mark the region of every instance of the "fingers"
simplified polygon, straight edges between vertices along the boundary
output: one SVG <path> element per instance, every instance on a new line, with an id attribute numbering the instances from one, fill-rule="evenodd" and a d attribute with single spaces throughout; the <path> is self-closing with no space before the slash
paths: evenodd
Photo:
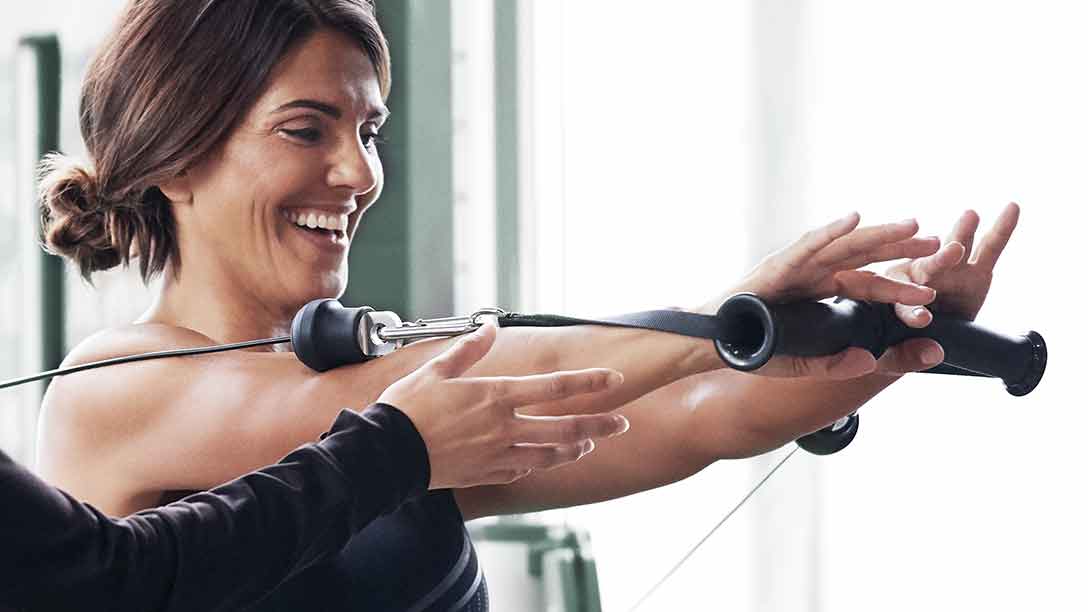
<path id="1" fill-rule="evenodd" d="M 866 349 L 852 347 L 833 355 L 816 357 L 776 356 L 766 365 L 753 372 L 759 375 L 794 378 L 805 377 L 817 377 L 844 380 L 859 377 L 873 372 L 876 368 L 876 360 Z"/>
<path id="2" fill-rule="evenodd" d="M 946 239 L 946 243 L 958 242 L 964 246 L 967 253 L 971 253 L 975 234 L 979 224 L 979 216 L 974 210 L 966 210 L 960 217 L 955 224 L 951 232 Z"/>
<path id="3" fill-rule="evenodd" d="M 480 479 L 479 485 L 503 485 L 510 484 L 524 478 L 532 473 L 532 469 L 508 469 L 490 473 Z"/>
<path id="4" fill-rule="evenodd" d="M 813 374 L 836 380 L 845 380 L 865 375 L 875 371 L 876 361 L 872 354 L 864 349 L 853 347 L 834 355 L 814 358 L 803 358 L 810 363 L 806 366 Z"/>
<path id="5" fill-rule="evenodd" d="M 444 352 L 431 360 L 424 366 L 442 378 L 452 378 L 459 377 L 484 357 L 489 351 L 493 345 L 497 335 L 497 328 L 493 323 L 487 322 L 471 334 L 462 337 Z"/>
<path id="6" fill-rule="evenodd" d="M 596 448 L 593 438 L 614 437 L 628 431 L 630 424 L 626 418 L 618 414 L 572 415 L 556 417 L 543 417 L 516 415 L 517 431 L 505 462 L 512 467 L 502 473 L 502 477 L 520 478 L 535 470 L 548 470 L 577 461 Z"/>
<path id="7" fill-rule="evenodd" d="M 864 253 L 838 262 L 833 265 L 834 268 L 843 270 L 861 268 L 872 263 L 902 259 L 912 259 L 930 256 L 938 252 L 940 245 L 940 239 L 936 237 L 925 237 L 923 238 L 911 238 L 897 242 L 880 246 L 870 252 Z"/>
<path id="8" fill-rule="evenodd" d="M 933 319 L 932 312 L 924 306 L 913 306 L 902 304 L 895 304 L 894 309 L 896 314 L 901 321 L 909 327 L 916 328 L 921 328 L 925 327 L 931 323 Z"/>
<path id="9" fill-rule="evenodd" d="M 915 305 L 930 304 L 936 297 L 936 290 L 906 281 L 881 276 L 872 272 L 859 270 L 847 270 L 835 274 L 836 295 L 858 300 Z"/>
<path id="10" fill-rule="evenodd" d="M 914 260 L 901 267 L 898 266 L 889 272 L 889 277 L 909 279 L 921 284 L 928 283 L 940 274 L 957 266 L 962 260 L 965 254 L 964 245 L 954 242 L 944 246 L 935 254 L 931 256 Z M 933 318 L 932 314 L 925 306 L 896 303 L 894 309 L 897 316 L 906 325 L 913 328 L 921 328 L 930 324 Z"/>
<path id="11" fill-rule="evenodd" d="M 878 368 L 882 373 L 901 374 L 925 370 L 933 367 L 944 360 L 944 352 L 940 344 L 933 340 L 925 338 L 914 338 L 887 349 L 878 362 Z"/>
<path id="12" fill-rule="evenodd" d="M 524 469 L 537 470 L 549 470 L 578 460 L 595 449 L 595 443 L 588 439 L 566 444 L 550 445 L 517 445 L 512 448 L 510 454 L 512 463 Z"/>
<path id="13" fill-rule="evenodd" d="M 909 275 L 911 280 L 917 283 L 923 284 L 927 283 L 943 271 L 953 268 L 962 261 L 967 250 L 961 243 L 953 242 L 947 244 L 934 254 L 928 257 L 920 258 L 909 263 Z"/>
<path id="14" fill-rule="evenodd" d="M 592 368 L 583 370 L 558 372 L 520 377 L 501 377 L 478 379 L 490 387 L 491 397 L 500 408 L 513 409 L 521 406 L 565 399 L 574 396 L 602 391 L 618 387 L 623 381 L 622 373 L 614 370 L 602 368 Z"/>
<path id="15" fill-rule="evenodd" d="M 1011 237 L 1019 220 L 1020 208 L 1016 203 L 1009 203 L 1002 212 L 992 228 L 981 239 L 978 251 L 973 257 L 971 263 L 976 264 L 988 270 L 992 270 Z"/>
<path id="16" fill-rule="evenodd" d="M 829 267 L 842 267 L 838 264 L 844 260 L 861 258 L 884 245 L 902 241 L 915 235 L 918 230 L 917 220 L 911 219 L 899 222 L 868 227 L 855 230 L 841 236 L 821 249 L 815 263 Z"/>
<path id="17" fill-rule="evenodd" d="M 793 246 L 788 249 L 790 253 L 790 260 L 799 259 L 806 259 L 813 256 L 838 239 L 848 234 L 855 229 L 860 221 L 860 215 L 856 212 L 852 212 L 847 216 L 815 230 L 810 231 L 803 235 Z"/>
<path id="18" fill-rule="evenodd" d="M 503 461 L 512 467 L 499 472 L 500 477 L 516 476 L 520 478 L 535 471 L 549 470 L 575 462 L 594 450 L 596 446 L 592 440 L 582 440 L 574 443 L 553 445 L 521 444 L 512 446 L 505 455 Z"/>
<path id="19" fill-rule="evenodd" d="M 630 424 L 626 418 L 618 414 L 551 416 L 531 416 L 518 414 L 514 417 L 517 423 L 514 438 L 517 443 L 556 444 L 570 443 L 593 438 L 603 438 L 618 435 L 628 431 Z"/>

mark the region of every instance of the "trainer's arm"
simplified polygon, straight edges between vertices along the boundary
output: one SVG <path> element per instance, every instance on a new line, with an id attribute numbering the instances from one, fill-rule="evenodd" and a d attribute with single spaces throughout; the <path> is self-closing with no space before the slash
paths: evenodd
<path id="1" fill-rule="evenodd" d="M 427 490 L 431 473 L 426 446 L 408 417 L 393 407 L 377 404 L 360 414 L 344 410 L 322 441 L 299 448 L 278 463 L 210 491 L 195 494 L 179 502 L 115 520 L 47 485 L 0 452 L 0 483 L 4 520 L 0 522 L 0 604 L 32 609 L 157 610 L 233 610 L 254 603 L 288 577 L 343 546 L 351 536 L 380 515 Z"/>

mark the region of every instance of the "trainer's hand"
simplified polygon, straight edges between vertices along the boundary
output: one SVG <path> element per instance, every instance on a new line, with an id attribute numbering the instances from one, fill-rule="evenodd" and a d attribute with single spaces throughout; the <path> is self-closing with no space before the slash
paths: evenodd
<path id="1" fill-rule="evenodd" d="M 497 332 L 494 324 L 486 324 L 473 333 L 458 340 L 452 347 L 386 389 L 377 401 L 395 406 L 410 417 L 427 446 L 431 468 L 430 489 L 453 488 L 509 483 L 525 476 L 534 470 L 546 470 L 577 460 L 594 448 L 593 439 L 619 435 L 628 429 L 630 423 L 621 415 L 603 414 L 537 417 L 517 413 L 519 407 L 612 389 L 622 383 L 622 374 L 610 369 L 592 369 L 519 377 L 462 377 L 465 372 L 487 354 L 494 342 Z"/>
<path id="2" fill-rule="evenodd" d="M 920 306 L 931 303 L 937 294 L 933 289 L 909 278 L 885 276 L 858 269 L 873 263 L 898 259 L 925 257 L 935 253 L 941 245 L 937 237 L 915 238 L 918 228 L 916 220 L 858 228 L 860 217 L 857 212 L 807 233 L 794 243 L 764 259 L 729 295 L 741 292 L 751 292 L 773 304 L 804 300 L 816 300 L 836 296 L 859 300 Z M 858 348 L 850 348 L 833 355 L 816 357 L 777 356 L 753 374 L 780 377 L 820 377 L 834 379 L 848 379 L 871 373 L 876 369 L 876 361 L 868 351 Z M 728 295 L 703 308 L 715 312 Z"/>

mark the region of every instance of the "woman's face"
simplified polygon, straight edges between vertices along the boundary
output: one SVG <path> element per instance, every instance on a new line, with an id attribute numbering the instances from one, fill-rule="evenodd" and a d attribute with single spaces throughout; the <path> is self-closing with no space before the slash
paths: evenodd
<path id="1" fill-rule="evenodd" d="M 387 115 L 375 69 L 364 51 L 348 37 L 332 31 L 318 31 L 282 59 L 269 79 L 266 89 L 221 147 L 186 173 L 192 203 L 176 205 L 183 275 L 194 266 L 203 272 L 201 282 L 227 283 L 223 289 L 261 301 L 263 307 L 291 312 L 311 299 L 340 296 L 347 285 L 347 251 L 363 212 L 380 196 L 384 176 L 374 140 Z"/>

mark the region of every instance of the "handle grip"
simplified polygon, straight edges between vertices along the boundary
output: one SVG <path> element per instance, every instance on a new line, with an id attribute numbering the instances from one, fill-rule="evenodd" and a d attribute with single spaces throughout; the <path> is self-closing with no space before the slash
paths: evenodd
<path id="1" fill-rule="evenodd" d="M 1030 393 L 1040 382 L 1046 367 L 1047 353 L 1046 344 L 1041 335 L 1033 331 L 1019 337 L 995 332 L 973 322 L 937 313 L 928 327 L 917 329 L 909 327 L 899 320 L 891 305 L 863 302 L 840 298 L 834 302 L 800 302 L 791 304 L 771 305 L 752 294 L 739 294 L 726 301 L 718 311 L 718 318 L 722 320 L 723 338 L 714 342 L 723 360 L 734 368 L 749 371 L 763 366 L 776 354 L 811 356 L 832 354 L 850 347 L 864 348 L 878 358 L 891 346 L 910 338 L 927 337 L 939 342 L 945 350 L 945 362 L 936 371 L 944 373 L 972 374 L 1001 378 L 1010 394 L 1020 396 Z"/>
<path id="2" fill-rule="evenodd" d="M 910 338 L 925 337 L 939 342 L 945 352 L 945 361 L 929 371 L 936 373 L 996 377 L 1002 379 L 1009 393 L 1017 397 L 1030 393 L 1040 382 L 1046 368 L 1047 350 L 1042 336 L 1033 330 L 1022 336 L 1000 334 L 972 322 L 950 316 L 936 315 L 927 327 L 919 329 L 908 327 L 897 317 L 891 305 L 862 302 L 840 298 L 833 303 L 803 302 L 771 306 L 753 294 L 738 294 L 725 302 L 717 314 L 722 323 L 723 337 L 714 342 L 719 354 L 726 363 L 739 370 L 750 371 L 763 366 L 776 354 L 816 356 L 836 353 L 848 347 L 862 347 L 878 358 L 890 347 Z M 825 428 L 796 440 L 800 447 L 819 456 L 835 453 L 849 445 L 856 435 L 859 423 L 858 414 L 852 414 Z"/>

